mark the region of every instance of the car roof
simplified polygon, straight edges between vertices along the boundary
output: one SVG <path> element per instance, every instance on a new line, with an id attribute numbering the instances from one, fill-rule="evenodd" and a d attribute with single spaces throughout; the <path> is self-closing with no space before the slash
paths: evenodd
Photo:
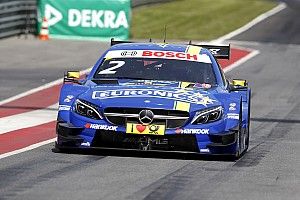
<path id="1" fill-rule="evenodd" d="M 201 54 L 205 54 L 209 56 L 212 62 L 212 66 L 214 69 L 216 76 L 218 84 L 222 85 L 226 84 L 223 81 L 220 70 L 219 66 L 213 54 L 208 49 L 201 47 L 193 45 L 186 44 L 186 45 L 182 44 L 178 44 L 158 43 L 140 43 L 126 42 L 122 42 L 113 45 L 107 50 L 102 55 L 98 60 L 92 69 L 88 77 L 90 79 L 92 78 L 97 69 L 100 65 L 105 57 L 105 56 L 109 51 L 120 50 L 142 50 L 163 51 L 184 52 L 188 52 L 189 48 L 196 48 L 198 53 Z M 200 47 L 200 52 L 199 50 Z"/>

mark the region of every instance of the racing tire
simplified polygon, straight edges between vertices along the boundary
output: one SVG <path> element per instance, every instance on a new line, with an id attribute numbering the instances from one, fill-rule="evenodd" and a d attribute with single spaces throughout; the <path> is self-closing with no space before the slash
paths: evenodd
<path id="1" fill-rule="evenodd" d="M 243 153 L 242 148 L 242 140 L 244 143 L 242 136 L 243 135 L 242 128 L 242 100 L 241 98 L 240 105 L 239 122 L 239 126 L 236 144 L 236 151 L 233 157 L 233 160 L 237 160 L 241 157 Z"/>
<path id="2" fill-rule="evenodd" d="M 246 135 L 245 138 L 245 146 L 244 153 L 248 150 L 249 146 L 249 136 L 250 136 L 249 132 L 249 128 L 247 127 L 245 135 Z"/>
<path id="3" fill-rule="evenodd" d="M 241 133 L 239 130 L 238 134 L 237 139 L 236 145 L 237 143 L 236 152 L 234 156 L 234 160 L 238 160 L 241 156 L 242 155 L 241 144 L 242 139 L 241 138 Z"/>
<path id="4" fill-rule="evenodd" d="M 54 153 L 67 153 L 72 151 L 72 150 L 62 147 L 57 144 L 57 142 L 55 142 L 54 147 L 50 150 Z"/>
<path id="5" fill-rule="evenodd" d="M 58 147 L 57 142 L 55 142 L 54 146 L 55 147 L 50 150 L 54 153 L 61 153 L 62 152 L 61 148 Z"/>
<path id="6" fill-rule="evenodd" d="M 251 92 L 249 92 L 249 96 L 248 107 L 248 120 L 247 127 L 246 132 L 247 130 L 246 140 L 245 144 L 246 144 L 245 152 L 248 150 L 250 141 L 250 125 L 251 111 L 250 113 L 251 109 L 250 111 L 251 105 Z"/>

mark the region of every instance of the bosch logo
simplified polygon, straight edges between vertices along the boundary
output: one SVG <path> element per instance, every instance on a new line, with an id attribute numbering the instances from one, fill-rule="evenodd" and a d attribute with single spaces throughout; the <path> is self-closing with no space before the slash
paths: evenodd
<path id="1" fill-rule="evenodd" d="M 154 117 L 154 113 L 150 110 L 142 110 L 139 114 L 139 119 L 140 123 L 142 123 L 144 125 L 148 125 L 152 122 Z"/>
<path id="2" fill-rule="evenodd" d="M 125 56 L 123 57 L 128 56 L 136 56 L 137 55 L 137 51 L 123 51 L 122 53 L 121 51 L 121 56 Z"/>

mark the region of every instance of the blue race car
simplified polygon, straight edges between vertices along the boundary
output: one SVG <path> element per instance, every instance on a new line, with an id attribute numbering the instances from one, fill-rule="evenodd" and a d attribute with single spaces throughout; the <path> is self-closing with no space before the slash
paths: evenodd
<path id="1" fill-rule="evenodd" d="M 249 148 L 250 102 L 251 91 L 245 80 L 235 80 L 229 81 L 225 76 L 216 59 L 221 58 L 229 58 L 230 52 L 230 46 L 197 45 L 193 44 L 184 45 L 160 43 L 135 43 L 111 40 L 111 46 L 100 58 L 85 79 L 79 80 L 79 72 L 70 71 L 65 75 L 64 82 L 60 95 L 57 123 L 57 139 L 55 146 L 57 150 L 97 148 L 104 149 L 122 149 L 144 151 L 160 151 L 223 155 L 230 155 L 237 159 Z"/>

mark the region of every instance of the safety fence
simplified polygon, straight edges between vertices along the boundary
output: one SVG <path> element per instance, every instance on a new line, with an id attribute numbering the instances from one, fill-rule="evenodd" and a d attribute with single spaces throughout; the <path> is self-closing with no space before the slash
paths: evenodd
<path id="1" fill-rule="evenodd" d="M 29 34 L 27 33 L 35 34 L 36 32 L 36 22 L 37 16 L 36 12 L 37 8 L 36 0 L 3 0 L 1 1 L 0 2 L 0 38 L 8 37 L 10 36 L 22 34 Z"/>

